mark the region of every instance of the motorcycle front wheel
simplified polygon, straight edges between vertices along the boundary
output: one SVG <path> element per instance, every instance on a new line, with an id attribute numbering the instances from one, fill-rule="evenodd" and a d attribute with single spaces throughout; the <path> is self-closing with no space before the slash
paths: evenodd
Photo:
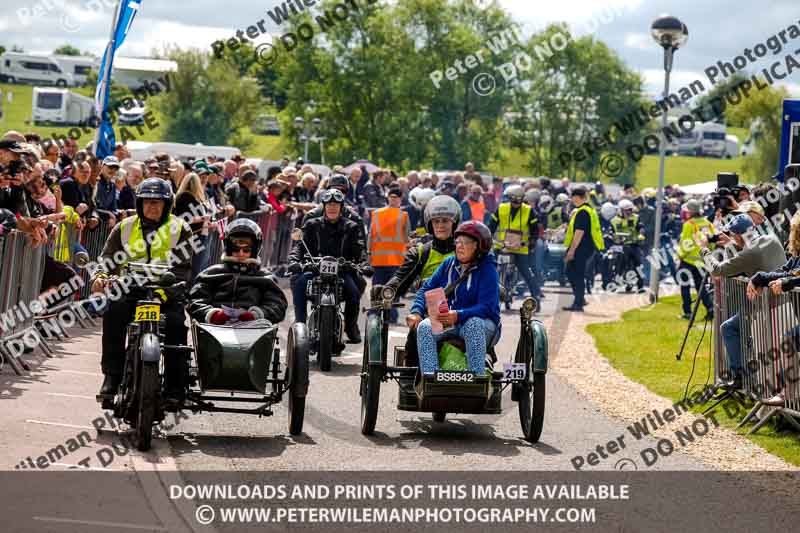
<path id="1" fill-rule="evenodd" d="M 158 365 L 155 363 L 142 363 L 140 384 L 139 391 L 139 410 L 136 427 L 136 442 L 137 450 L 142 451 L 148 451 L 151 447 L 151 443 L 154 420 L 160 393 L 160 378 L 158 370 Z"/>
<path id="2" fill-rule="evenodd" d="M 336 308 L 332 307 L 324 307 L 319 309 L 318 322 L 318 329 L 317 333 L 318 341 L 317 359 L 320 370 L 325 372 L 330 371 L 332 355 L 334 350 L 333 345 L 336 337 L 335 332 L 335 318 Z"/>

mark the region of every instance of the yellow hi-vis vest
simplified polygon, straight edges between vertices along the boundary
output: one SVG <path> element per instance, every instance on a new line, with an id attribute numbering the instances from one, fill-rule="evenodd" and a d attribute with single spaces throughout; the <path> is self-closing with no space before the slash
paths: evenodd
<path id="1" fill-rule="evenodd" d="M 557 229 L 563 225 L 562 217 L 562 210 L 561 206 L 554 206 L 550 212 L 547 216 L 547 229 Z"/>
<path id="2" fill-rule="evenodd" d="M 628 233 L 629 235 L 625 242 L 627 244 L 634 244 L 639 242 L 640 235 L 637 229 L 638 221 L 638 215 L 633 214 L 630 218 L 626 219 L 620 216 L 615 216 L 611 221 L 615 233 Z"/>
<path id="3" fill-rule="evenodd" d="M 529 234 L 529 227 L 531 212 L 531 207 L 524 203 L 518 209 L 513 219 L 510 218 L 511 207 L 511 203 L 504 203 L 499 206 L 497 214 L 498 219 L 497 238 L 501 243 L 505 242 L 507 231 L 511 230 L 521 232 L 521 236 L 522 246 L 518 248 L 506 248 L 506 252 L 518 254 L 528 254 Z M 496 248 L 502 248 L 499 244 Z"/>
<path id="4" fill-rule="evenodd" d="M 150 256 L 148 261 L 147 249 L 140 218 L 135 216 L 124 219 L 120 224 L 121 241 L 128 258 L 121 266 L 130 262 L 143 262 L 153 264 L 168 264 L 170 251 L 177 246 L 183 226 L 180 218 L 171 214 L 166 222 L 156 230 L 150 244 Z"/>
<path id="5" fill-rule="evenodd" d="M 699 216 L 687 220 L 683 225 L 677 252 L 678 259 L 699 268 L 704 268 L 704 262 L 700 253 L 700 247 L 695 240 L 702 232 L 709 236 L 715 234 L 715 229 L 712 223 L 708 221 L 705 217 Z"/>
<path id="6" fill-rule="evenodd" d="M 403 264 L 407 238 L 408 215 L 399 208 L 386 207 L 373 211 L 370 232 L 370 254 L 372 266 L 399 266 Z"/>
<path id="7" fill-rule="evenodd" d="M 67 263 L 71 261 L 72 255 L 72 247 L 79 237 L 79 232 L 76 225 L 80 218 L 71 206 L 64 206 L 62 211 L 66 216 L 65 221 L 59 224 L 57 233 L 55 237 L 55 243 L 53 251 L 53 259 L 63 263 Z"/>
<path id="8" fill-rule="evenodd" d="M 577 214 L 581 211 L 587 211 L 590 217 L 591 232 L 591 237 L 597 251 L 601 251 L 605 249 L 599 218 L 596 211 L 590 207 L 586 202 L 578 208 L 574 209 L 571 215 L 565 238 L 564 245 L 569 250 L 574 234 L 574 225 Z"/>

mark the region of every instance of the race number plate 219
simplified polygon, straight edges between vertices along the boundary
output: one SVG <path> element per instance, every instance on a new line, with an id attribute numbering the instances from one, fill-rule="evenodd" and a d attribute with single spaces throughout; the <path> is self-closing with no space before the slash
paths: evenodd
<path id="1" fill-rule="evenodd" d="M 504 379 L 511 380 L 522 380 L 526 378 L 526 373 L 527 365 L 524 363 L 506 363 L 503 365 L 504 373 Z"/>
<path id="2" fill-rule="evenodd" d="M 320 273 L 327 275 L 337 275 L 338 271 L 338 262 L 334 261 L 322 261 L 320 265 Z"/>
<path id="3" fill-rule="evenodd" d="M 160 306 L 156 305 L 141 305 L 136 307 L 134 319 L 135 322 L 155 322 L 159 320 L 160 312 Z"/>

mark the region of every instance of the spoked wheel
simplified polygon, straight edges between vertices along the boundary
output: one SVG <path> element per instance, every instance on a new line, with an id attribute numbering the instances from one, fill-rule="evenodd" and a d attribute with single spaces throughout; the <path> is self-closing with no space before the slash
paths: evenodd
<path id="1" fill-rule="evenodd" d="M 373 435 L 378 415 L 382 368 L 379 366 L 369 365 L 369 336 L 365 334 L 364 345 L 364 354 L 362 364 L 361 386 L 360 390 L 361 396 L 361 431 L 363 435 Z"/>
<path id="2" fill-rule="evenodd" d="M 309 382 L 308 341 L 307 331 L 304 324 L 295 322 L 290 329 L 287 340 L 287 365 L 289 392 L 288 406 L 289 418 L 289 434 L 298 435 L 302 432 L 304 420 L 305 401 Z"/>
<path id="3" fill-rule="evenodd" d="M 546 375 L 542 373 L 534 373 L 532 379 L 530 378 L 521 384 L 518 405 L 521 425 L 525 440 L 534 443 L 538 442 L 542 431 L 545 407 L 546 385 Z M 533 372 L 530 368 L 528 372 Z"/>
<path id="4" fill-rule="evenodd" d="M 444 412 L 434 412 L 433 415 L 433 421 L 437 423 L 442 423 L 444 422 L 446 417 L 446 413 Z"/>
<path id="5" fill-rule="evenodd" d="M 332 355 L 334 350 L 333 343 L 336 337 L 334 333 L 335 319 L 335 315 L 336 311 L 334 307 L 324 307 L 319 310 L 318 347 L 317 357 L 320 370 L 325 372 L 330 371 Z"/>
<path id="6" fill-rule="evenodd" d="M 142 363 L 141 370 L 141 377 L 139 391 L 139 409 L 136 427 L 136 442 L 137 450 L 142 451 L 148 451 L 151 447 L 151 443 L 153 428 L 153 424 L 158 403 L 160 400 L 160 378 L 158 370 L 158 365 L 153 363 Z"/>

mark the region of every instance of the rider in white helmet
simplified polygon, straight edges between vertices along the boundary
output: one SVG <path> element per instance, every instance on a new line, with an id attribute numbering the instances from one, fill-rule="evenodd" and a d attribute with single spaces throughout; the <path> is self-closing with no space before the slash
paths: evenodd
<path id="1" fill-rule="evenodd" d="M 639 290 L 643 290 L 644 285 L 644 281 L 640 267 L 642 263 L 641 243 L 645 240 L 644 233 L 644 229 L 635 211 L 633 202 L 624 198 L 619 203 L 620 214 L 614 217 L 611 222 L 615 234 L 626 234 L 623 243 L 628 270 L 635 272 L 637 277 L 637 283 Z"/>

